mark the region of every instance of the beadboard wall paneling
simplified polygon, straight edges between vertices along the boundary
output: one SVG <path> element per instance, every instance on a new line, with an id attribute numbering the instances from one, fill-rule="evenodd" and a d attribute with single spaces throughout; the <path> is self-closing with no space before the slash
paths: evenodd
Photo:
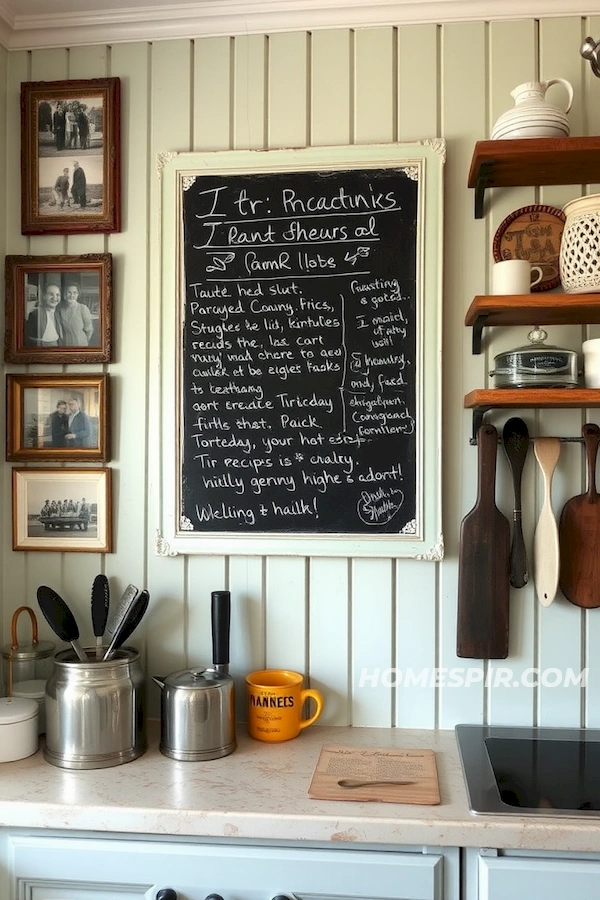
<path id="1" fill-rule="evenodd" d="M 579 611 L 561 596 L 546 610 L 537 603 L 533 584 L 512 593 L 510 657 L 505 661 L 459 660 L 455 654 L 456 602 L 460 521 L 475 501 L 477 449 L 469 444 L 471 417 L 462 407 L 466 391 L 489 385 L 494 354 L 526 341 L 527 328 L 495 329 L 484 337 L 484 353 L 474 358 L 463 316 L 473 296 L 490 286 L 493 233 L 505 216 L 519 206 L 540 202 L 561 206 L 581 191 L 575 185 L 488 191 L 486 218 L 476 221 L 466 180 L 474 142 L 488 136 L 493 121 L 513 104 L 509 93 L 520 81 L 561 76 L 574 83 L 575 101 L 570 118 L 574 135 L 600 132 L 600 82 L 578 56 L 582 35 L 600 33 L 600 19 L 565 18 L 366 28 L 174 40 L 0 54 L 0 120 L 7 124 L 0 151 L 8 176 L 0 191 L 6 213 L 0 225 L 0 246 L 9 254 L 112 252 L 114 259 L 114 363 L 97 369 L 111 374 L 115 550 L 113 555 L 11 551 L 11 465 L 4 464 L 2 512 L 2 641 L 7 641 L 12 611 L 25 602 L 35 607 L 36 586 L 46 582 L 65 595 L 77 615 L 84 643 L 92 639 L 89 605 L 92 577 L 102 570 L 109 576 L 114 601 L 129 582 L 150 588 L 151 607 L 136 637 L 149 677 L 211 660 L 210 591 L 227 587 L 232 593 L 231 669 L 237 683 L 237 717 L 245 718 L 244 674 L 263 665 L 299 668 L 326 695 L 326 724 L 411 727 L 451 727 L 457 722 L 575 725 L 600 723 L 600 613 Z M 163 419 L 157 406 L 161 346 L 160 298 L 160 154 L 166 152 L 404 141 L 443 136 L 447 142 L 444 209 L 443 356 L 443 425 L 439 449 L 443 463 L 444 561 L 224 556 L 167 557 L 154 553 L 161 498 L 158 452 L 161 433 L 174 430 L 174 418 Z M 123 144 L 123 232 L 113 235 L 23 237 L 20 233 L 20 161 L 19 95 L 20 81 L 109 76 L 122 78 Z M 500 666 L 511 667 L 516 683 L 534 667 L 578 670 L 589 665 L 589 687 L 558 688 L 496 685 L 493 672 Z M 586 485 L 581 446 L 565 444 L 554 484 L 555 511 Z M 563 413 L 522 411 L 532 434 L 577 435 L 594 410 Z M 541 481 L 532 452 L 523 476 L 524 528 L 529 550 L 541 501 Z M 510 517 L 512 509 L 512 480 L 501 446 L 498 455 L 497 505 Z M 552 328 L 548 341 L 577 349 L 584 337 L 600 335 L 600 328 Z M 471 684 L 447 684 L 450 669 L 470 670 Z M 158 715 L 159 688 L 149 685 L 150 714 Z M 500 432 L 508 414 L 490 413 Z M 29 372 L 61 371 L 61 367 L 31 367 Z M 550 97 L 560 103 L 562 89 L 555 87 Z M 52 637 L 42 618 L 41 637 Z"/>

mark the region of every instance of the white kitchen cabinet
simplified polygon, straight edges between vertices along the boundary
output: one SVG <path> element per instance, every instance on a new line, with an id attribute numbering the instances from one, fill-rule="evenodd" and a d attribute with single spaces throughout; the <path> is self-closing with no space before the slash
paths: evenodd
<path id="1" fill-rule="evenodd" d="M 225 900 L 271 900 L 275 897 L 304 898 L 308 895 L 314 900 L 345 899 L 368 900 L 459 900 L 459 866 L 457 849 L 418 848 L 396 849 L 353 849 L 347 846 L 315 847 L 242 843 L 234 839 L 208 842 L 188 839 L 146 837 L 138 839 L 83 835 L 79 836 L 25 832 L 7 832 L 1 837 L 9 900 L 155 900 L 160 890 L 169 888 L 176 892 L 177 900 L 204 900 L 210 895 L 219 895 Z"/>
<path id="2" fill-rule="evenodd" d="M 600 896 L 600 854 L 564 854 L 536 853 L 524 851 L 505 851 L 485 849 L 467 851 L 467 900 L 530 900 L 541 896 L 546 900 L 597 900 Z"/>

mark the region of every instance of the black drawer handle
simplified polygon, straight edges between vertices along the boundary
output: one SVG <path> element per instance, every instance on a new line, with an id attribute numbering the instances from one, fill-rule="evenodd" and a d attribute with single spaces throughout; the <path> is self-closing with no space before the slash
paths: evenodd
<path id="1" fill-rule="evenodd" d="M 170 888 L 166 888 L 160 890 L 156 895 L 156 900 L 178 900 L 178 896 L 176 891 Z"/>

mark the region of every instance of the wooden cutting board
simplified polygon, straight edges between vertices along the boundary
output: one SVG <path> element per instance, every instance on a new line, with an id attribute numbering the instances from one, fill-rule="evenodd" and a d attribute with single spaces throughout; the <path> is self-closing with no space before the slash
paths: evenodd
<path id="1" fill-rule="evenodd" d="M 440 796 L 435 755 L 433 750 L 411 749 L 356 748 L 338 745 L 322 746 L 307 796 L 316 799 L 385 802 L 408 804 L 436 805 L 440 803 Z M 403 781 L 409 784 L 375 784 L 376 781 Z M 358 785 L 346 788 L 338 782 L 347 780 Z M 358 786 L 362 782 L 372 782 L 363 786 Z"/>
<path id="2" fill-rule="evenodd" d="M 596 424 L 585 424 L 582 431 L 585 443 L 587 462 L 587 493 L 571 498 L 565 505 L 561 515 L 559 527 L 560 562 L 560 587 L 565 597 L 572 603 L 583 608 L 600 608 L 600 496 L 597 492 L 595 481 L 596 460 L 600 438 L 600 430 Z"/>
<path id="3" fill-rule="evenodd" d="M 508 654 L 509 601 L 510 593 L 510 527 L 508 521 L 495 505 L 495 486 L 497 443 L 497 431 L 493 425 L 485 424 L 478 429 L 478 490 L 476 504 L 463 520 L 460 535 L 458 583 L 457 636 L 457 655 L 464 658 L 487 659 L 506 658 Z"/>

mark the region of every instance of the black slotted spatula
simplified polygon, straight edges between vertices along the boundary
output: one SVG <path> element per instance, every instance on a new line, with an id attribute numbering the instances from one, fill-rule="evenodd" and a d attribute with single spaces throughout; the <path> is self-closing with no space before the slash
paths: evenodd
<path id="1" fill-rule="evenodd" d="M 110 598 L 110 589 L 108 578 L 102 574 L 98 574 L 93 581 L 91 596 L 91 615 L 93 628 L 93 632 L 96 638 L 96 659 L 102 659 L 104 654 L 103 647 L 103 637 L 105 630 L 108 617 Z"/>

